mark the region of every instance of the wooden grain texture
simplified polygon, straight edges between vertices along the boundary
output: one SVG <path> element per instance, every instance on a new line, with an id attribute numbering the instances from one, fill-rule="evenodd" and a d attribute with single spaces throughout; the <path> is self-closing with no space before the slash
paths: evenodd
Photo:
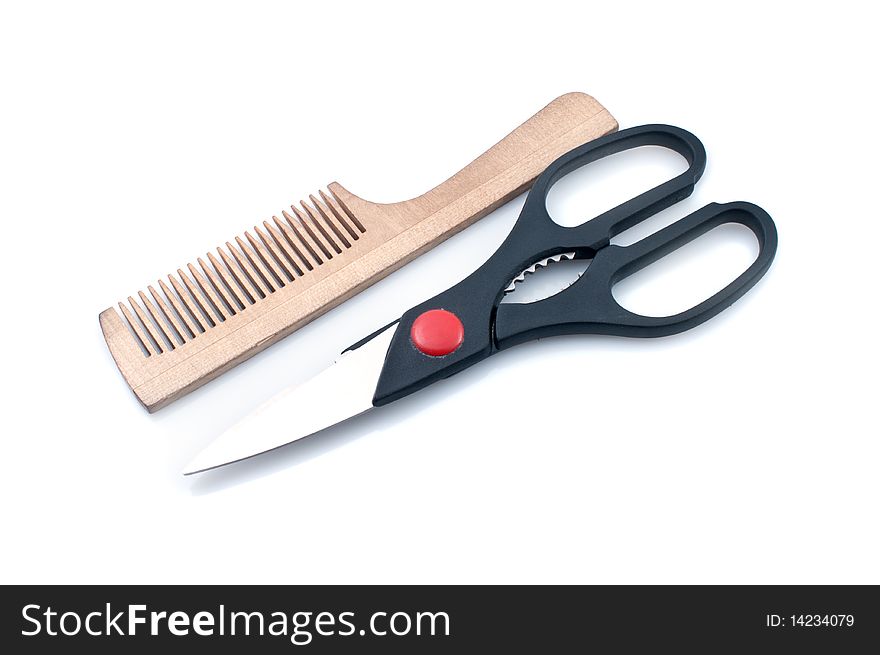
<path id="1" fill-rule="evenodd" d="M 594 98 L 581 93 L 569 93 L 555 100 L 458 173 L 417 198 L 392 204 L 377 204 L 357 197 L 337 183 L 256 226 L 173 274 L 118 304 L 120 312 L 108 307 L 98 317 L 108 346 L 122 375 L 144 407 L 153 412 L 226 371 L 334 307 L 524 191 L 553 160 L 570 149 L 617 129 L 617 122 Z"/>

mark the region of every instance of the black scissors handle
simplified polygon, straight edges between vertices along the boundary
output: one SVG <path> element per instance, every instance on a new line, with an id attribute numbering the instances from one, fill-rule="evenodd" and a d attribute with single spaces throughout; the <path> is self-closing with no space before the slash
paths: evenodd
<path id="1" fill-rule="evenodd" d="M 753 286 L 769 268 L 776 250 L 777 236 L 773 221 L 763 209 L 746 201 L 722 204 L 712 203 L 642 240 L 626 247 L 611 245 L 599 250 L 584 275 L 562 292 L 533 303 L 500 305 L 495 318 L 495 343 L 501 349 L 535 338 L 571 333 L 604 334 L 632 337 L 659 337 L 678 333 L 694 327 L 714 316 L 733 303 Z M 718 226 L 734 223 L 744 225 L 756 235 L 760 251 L 754 262 L 734 280 L 714 295 L 686 311 L 671 316 L 651 317 L 636 314 L 625 309 L 613 298 L 612 289 L 616 283 Z"/>
<path id="2" fill-rule="evenodd" d="M 768 270 L 776 249 L 776 231 L 771 217 L 759 207 L 745 202 L 709 205 L 638 242 L 626 247 L 608 245 L 613 236 L 689 196 L 704 170 L 707 157 L 702 143 L 688 131 L 665 125 L 645 125 L 612 134 L 576 148 L 553 162 L 536 180 L 513 229 L 501 246 L 481 267 L 457 285 L 404 313 L 390 345 L 373 401 L 374 405 L 385 404 L 463 369 L 501 349 L 535 338 L 570 333 L 612 334 L 635 337 L 665 336 L 692 328 L 718 313 L 746 292 Z M 728 223 L 739 223 L 751 229 L 758 239 L 759 253 L 752 265 L 724 289 L 687 311 L 668 317 L 646 317 L 627 311 L 614 300 L 611 291 L 614 284 L 715 227 Z M 665 147 L 682 155 L 690 166 L 684 173 L 578 226 L 565 228 L 552 221 L 546 206 L 547 193 L 556 181 L 574 170 L 609 155 L 646 145 Z M 546 257 L 574 251 L 577 258 L 593 258 L 588 270 L 569 289 L 530 304 L 500 304 L 506 286 L 518 273 Z M 428 355 L 412 341 L 413 324 L 431 310 L 444 310 L 458 318 L 464 337 L 455 350 L 441 356 Z"/>

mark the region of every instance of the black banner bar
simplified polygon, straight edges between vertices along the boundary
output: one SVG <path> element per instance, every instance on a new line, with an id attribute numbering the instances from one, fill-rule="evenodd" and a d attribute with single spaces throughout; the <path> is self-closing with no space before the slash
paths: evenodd
<path id="1" fill-rule="evenodd" d="M 485 647 L 490 652 L 584 652 L 600 647 L 607 652 L 661 651 L 706 653 L 757 648 L 781 652 L 855 652 L 864 646 L 880 644 L 880 596 L 876 587 L 808 586 L 587 587 L 515 586 L 474 587 L 360 586 L 321 587 L 277 586 L 20 586 L 2 588 L 2 646 L 5 653 L 51 653 L 60 652 L 118 653 L 137 648 L 165 654 L 229 645 L 237 652 L 260 653 L 446 653 Z"/>

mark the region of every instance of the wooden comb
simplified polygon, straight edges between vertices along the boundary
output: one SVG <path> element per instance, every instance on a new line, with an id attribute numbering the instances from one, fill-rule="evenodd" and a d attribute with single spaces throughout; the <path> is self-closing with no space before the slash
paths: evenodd
<path id="1" fill-rule="evenodd" d="M 107 345 L 124 379 L 147 410 L 153 412 L 207 382 L 334 307 L 524 191 L 551 162 L 572 148 L 618 129 L 617 121 L 595 99 L 580 92 L 563 94 L 451 178 L 417 198 L 392 204 L 376 204 L 355 196 L 336 182 L 287 210 L 191 263 L 118 305 L 120 312 L 108 307 L 98 316 Z"/>

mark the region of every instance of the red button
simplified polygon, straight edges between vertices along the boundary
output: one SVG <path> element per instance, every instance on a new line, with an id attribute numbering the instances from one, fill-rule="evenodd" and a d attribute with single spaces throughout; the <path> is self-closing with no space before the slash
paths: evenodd
<path id="1" fill-rule="evenodd" d="M 413 322 L 410 335 L 412 343 L 421 352 L 430 356 L 444 356 L 453 352 L 463 343 L 464 329 L 462 322 L 454 313 L 440 309 L 425 311 Z"/>

